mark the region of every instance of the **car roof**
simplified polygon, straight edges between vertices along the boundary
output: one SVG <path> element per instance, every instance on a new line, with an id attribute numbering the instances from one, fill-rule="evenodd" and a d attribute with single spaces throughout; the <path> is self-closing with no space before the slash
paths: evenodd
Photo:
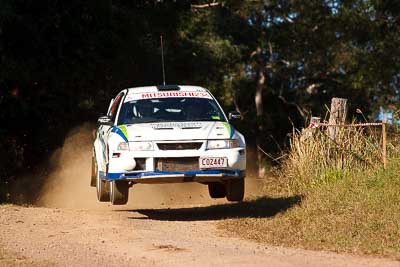
<path id="1" fill-rule="evenodd" d="M 127 94 L 147 93 L 148 92 L 156 92 L 160 91 L 159 86 L 145 86 L 141 87 L 127 88 Z M 208 90 L 204 88 L 199 86 L 183 85 L 166 85 L 172 88 L 175 87 L 179 87 L 180 91 L 193 92 L 208 92 Z M 175 91 L 177 90 L 171 89 L 169 90 L 173 91 Z"/>

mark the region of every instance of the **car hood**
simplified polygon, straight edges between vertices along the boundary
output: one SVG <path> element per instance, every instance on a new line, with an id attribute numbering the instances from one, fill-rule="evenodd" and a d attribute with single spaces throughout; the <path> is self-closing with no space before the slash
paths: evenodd
<path id="1" fill-rule="evenodd" d="M 124 135 L 128 141 L 162 141 L 185 140 L 194 140 L 217 139 L 225 139 L 232 138 L 234 131 L 233 127 L 227 122 L 214 122 L 171 122 L 149 123 L 122 125 L 118 127 Z"/>

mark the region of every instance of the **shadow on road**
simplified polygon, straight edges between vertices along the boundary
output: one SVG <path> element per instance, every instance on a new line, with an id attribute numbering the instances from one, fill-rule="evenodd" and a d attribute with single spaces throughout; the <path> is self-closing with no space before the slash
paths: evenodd
<path id="1" fill-rule="evenodd" d="M 279 213 L 284 212 L 292 207 L 301 203 L 301 196 L 297 195 L 291 197 L 279 198 L 262 197 L 255 200 L 238 203 L 223 204 L 204 207 L 182 208 L 160 209 L 145 209 L 131 210 L 132 212 L 136 212 L 146 216 L 147 217 L 128 217 L 131 219 L 147 219 L 169 221 L 192 221 L 215 220 L 219 220 L 233 218 L 249 218 L 272 217 Z"/>

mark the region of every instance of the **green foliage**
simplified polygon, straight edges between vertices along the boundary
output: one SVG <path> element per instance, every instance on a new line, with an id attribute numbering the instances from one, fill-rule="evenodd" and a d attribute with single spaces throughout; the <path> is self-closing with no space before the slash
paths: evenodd
<path id="1" fill-rule="evenodd" d="M 332 184 L 337 182 L 342 179 L 347 175 L 349 174 L 349 171 L 346 171 L 341 169 L 337 170 L 339 169 L 330 170 L 328 169 L 318 177 L 317 178 L 315 182 L 314 180 L 314 185 L 321 185 Z"/>

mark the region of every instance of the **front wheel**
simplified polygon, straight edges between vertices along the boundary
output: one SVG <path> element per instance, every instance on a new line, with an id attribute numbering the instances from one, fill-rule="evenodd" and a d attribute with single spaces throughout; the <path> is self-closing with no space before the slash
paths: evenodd
<path id="1" fill-rule="evenodd" d="M 209 183 L 208 186 L 209 194 L 211 198 L 222 198 L 226 197 L 226 192 L 224 184 L 223 184 L 219 182 L 211 182 L 213 183 Z"/>
<path id="2" fill-rule="evenodd" d="M 123 205 L 127 203 L 128 202 L 129 188 L 129 183 L 126 181 L 111 181 L 110 186 L 110 198 L 111 204 L 116 205 Z"/>
<path id="3" fill-rule="evenodd" d="M 110 183 L 107 181 L 101 179 L 98 168 L 97 169 L 97 164 L 95 164 L 96 174 L 96 183 L 97 197 L 98 201 L 103 202 L 111 201 L 110 200 Z"/>
<path id="4" fill-rule="evenodd" d="M 244 178 L 239 178 L 241 179 L 235 179 L 229 180 L 227 181 L 225 186 L 226 188 L 226 197 L 228 201 L 242 201 L 244 197 L 245 184 L 244 183 Z"/>

